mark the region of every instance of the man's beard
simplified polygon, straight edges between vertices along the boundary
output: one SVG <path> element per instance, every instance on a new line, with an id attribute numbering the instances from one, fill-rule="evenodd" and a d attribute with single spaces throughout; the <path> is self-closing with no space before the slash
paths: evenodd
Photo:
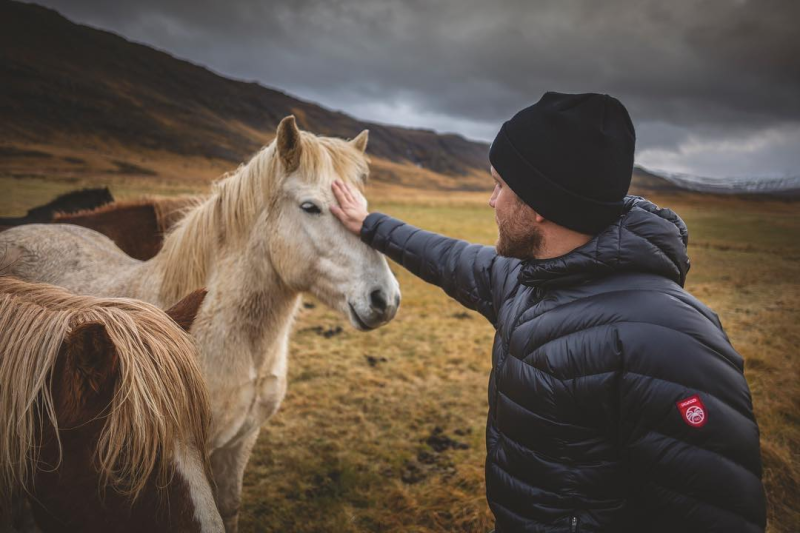
<path id="1" fill-rule="evenodd" d="M 520 204 L 520 207 L 503 220 L 497 220 L 499 236 L 496 245 L 496 252 L 503 256 L 521 259 L 528 259 L 537 257 L 542 247 L 543 236 L 540 230 L 525 215 L 525 206 Z"/>

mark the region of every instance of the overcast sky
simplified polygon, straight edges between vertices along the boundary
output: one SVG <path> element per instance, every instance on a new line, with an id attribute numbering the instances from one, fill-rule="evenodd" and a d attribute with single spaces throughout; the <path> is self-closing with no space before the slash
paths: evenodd
<path id="1" fill-rule="evenodd" d="M 220 74 L 264 84 L 367 120 L 460 133 L 469 138 L 491 141 L 502 122 L 549 90 L 565 92 L 604 92 L 617 97 L 628 107 L 637 129 L 637 163 L 652 168 L 712 176 L 800 176 L 800 0 L 516 0 L 307 0 L 275 1 L 147 0 L 112 2 L 105 0 L 43 0 L 70 19 L 111 31 L 209 67 Z"/>

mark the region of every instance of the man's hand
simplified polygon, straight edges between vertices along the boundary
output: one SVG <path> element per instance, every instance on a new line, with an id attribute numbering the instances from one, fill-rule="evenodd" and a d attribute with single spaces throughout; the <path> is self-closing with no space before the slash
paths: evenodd
<path id="1" fill-rule="evenodd" d="M 356 197 L 348 184 L 336 179 L 332 185 L 332 189 L 339 205 L 331 205 L 330 210 L 345 226 L 348 230 L 358 236 L 360 233 L 364 220 L 367 216 L 368 212 Z"/>

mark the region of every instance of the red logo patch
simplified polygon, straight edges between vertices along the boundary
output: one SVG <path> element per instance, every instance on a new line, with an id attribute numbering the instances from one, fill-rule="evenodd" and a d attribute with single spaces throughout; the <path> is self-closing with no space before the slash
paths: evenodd
<path id="1" fill-rule="evenodd" d="M 698 394 L 677 402 L 676 404 L 685 422 L 692 427 L 701 427 L 705 425 L 707 421 L 707 411 Z"/>

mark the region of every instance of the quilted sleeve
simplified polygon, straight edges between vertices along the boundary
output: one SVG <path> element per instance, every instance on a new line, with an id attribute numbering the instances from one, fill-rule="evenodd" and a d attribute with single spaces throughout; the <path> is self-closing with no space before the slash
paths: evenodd
<path id="1" fill-rule="evenodd" d="M 361 240 L 384 254 L 423 280 L 440 287 L 450 296 L 466 307 L 479 312 L 493 324 L 497 322 L 497 310 L 516 284 L 516 277 L 509 276 L 520 261 L 499 256 L 493 247 L 469 243 L 423 230 L 381 213 L 371 213 L 366 219 L 361 231 Z"/>

